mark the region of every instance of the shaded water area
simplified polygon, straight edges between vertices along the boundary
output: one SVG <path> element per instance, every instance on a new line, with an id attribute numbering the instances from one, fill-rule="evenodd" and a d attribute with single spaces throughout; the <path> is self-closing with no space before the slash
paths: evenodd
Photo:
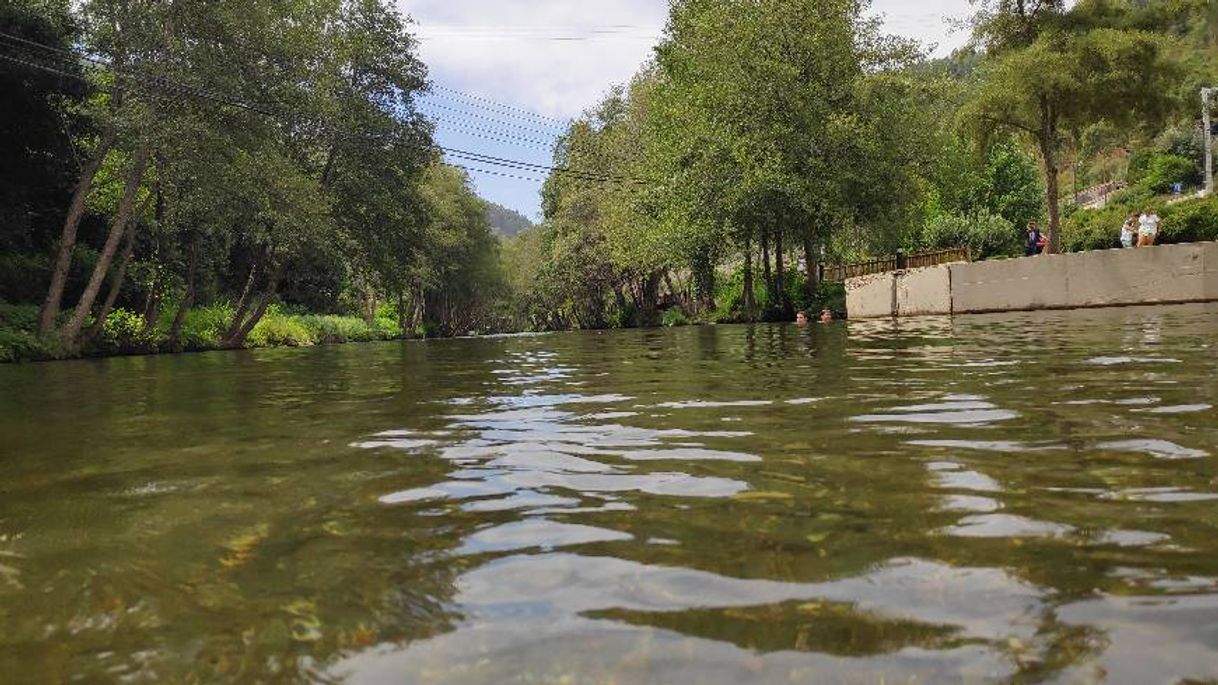
<path id="1" fill-rule="evenodd" d="M 1218 306 L 1193 306 L 839 324 L 585 333 L 0 367 L 0 681 L 7 683 L 92 682 L 609 683 L 1184 683 L 1218 679 Z"/>

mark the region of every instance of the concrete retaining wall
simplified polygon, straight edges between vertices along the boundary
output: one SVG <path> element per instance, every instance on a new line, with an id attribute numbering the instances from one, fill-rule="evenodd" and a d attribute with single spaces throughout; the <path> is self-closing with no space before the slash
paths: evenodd
<path id="1" fill-rule="evenodd" d="M 847 303 L 848 314 L 852 318 L 887 318 L 893 316 L 895 308 L 893 291 L 897 274 L 885 273 L 848 279 L 846 283 Z"/>
<path id="2" fill-rule="evenodd" d="M 902 272 L 899 277 L 894 277 L 896 316 L 943 315 L 952 313 L 952 285 L 953 273 L 946 265 Z"/>
<path id="3" fill-rule="evenodd" d="M 847 304 L 851 318 L 870 318 L 1097 307 L 1168 303 L 1218 301 L 1218 242 L 1117 250 L 949 265 L 853 279 L 847 282 Z"/>

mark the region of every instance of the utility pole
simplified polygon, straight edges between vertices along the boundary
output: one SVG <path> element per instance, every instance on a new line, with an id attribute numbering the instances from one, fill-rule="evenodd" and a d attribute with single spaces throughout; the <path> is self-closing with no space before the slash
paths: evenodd
<path id="1" fill-rule="evenodd" d="M 1203 118 L 1205 157 L 1205 192 L 1208 197 L 1214 194 L 1213 145 L 1213 131 L 1210 101 L 1212 96 L 1216 93 L 1218 89 L 1206 87 L 1201 90 L 1203 105 Z"/>

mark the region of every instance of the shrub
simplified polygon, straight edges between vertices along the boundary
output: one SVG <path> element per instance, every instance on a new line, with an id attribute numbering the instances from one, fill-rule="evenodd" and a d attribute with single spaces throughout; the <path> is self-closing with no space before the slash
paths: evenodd
<path id="1" fill-rule="evenodd" d="M 1087 210 L 1079 210 L 1063 221 L 1061 243 L 1063 252 L 1074 252 L 1115 248 L 1120 246 L 1120 230 L 1126 218 L 1132 211 L 1128 207 L 1114 204 L 1101 209 Z"/>
<path id="2" fill-rule="evenodd" d="M 943 214 L 931 219 L 924 232 L 924 239 L 927 249 L 947 249 L 968 246 L 974 259 L 980 259 L 1017 254 L 1022 243 L 1020 231 L 1006 219 L 983 210 L 971 216 Z"/>
<path id="3" fill-rule="evenodd" d="M 0 363 L 8 363 L 22 361 L 31 361 L 52 359 L 62 356 L 54 342 L 39 339 L 33 332 L 0 327 Z"/>
<path id="4" fill-rule="evenodd" d="M 272 306 L 250 332 L 245 342 L 249 347 L 298 346 L 306 346 L 314 344 L 315 340 L 310 330 L 297 318 L 286 315 L 277 307 Z"/>
<path id="5" fill-rule="evenodd" d="M 107 352 L 144 350 L 153 347 L 152 339 L 143 335 L 144 320 L 141 314 L 123 308 L 119 308 L 110 312 L 103 324 L 100 337 L 96 342 L 101 351 Z"/>
<path id="6" fill-rule="evenodd" d="M 217 348 L 220 343 L 221 337 L 231 321 L 234 311 L 230 304 L 215 304 L 211 306 L 189 309 L 183 322 L 182 335 L 182 344 L 185 349 L 197 351 Z"/>
<path id="7" fill-rule="evenodd" d="M 689 325 L 689 321 L 682 311 L 676 308 L 672 308 L 665 311 L 663 315 L 662 324 L 665 327 L 680 327 Z"/>
<path id="8" fill-rule="evenodd" d="M 1150 159 L 1149 166 L 1144 176 L 1139 180 L 1138 184 L 1156 193 L 1166 193 L 1171 191 L 1173 185 L 1177 183 L 1189 185 L 1195 185 L 1200 180 L 1201 172 L 1197 164 L 1188 158 L 1169 154 L 1157 154 Z"/>
<path id="9" fill-rule="evenodd" d="M 1163 221 L 1160 243 L 1180 243 L 1218 240 L 1218 196 L 1212 196 L 1203 200 L 1187 201 L 1165 207 L 1161 213 Z"/>
<path id="10" fill-rule="evenodd" d="M 0 329 L 8 329 L 16 331 L 32 332 L 37 329 L 39 309 L 36 305 L 26 305 L 0 304 Z"/>

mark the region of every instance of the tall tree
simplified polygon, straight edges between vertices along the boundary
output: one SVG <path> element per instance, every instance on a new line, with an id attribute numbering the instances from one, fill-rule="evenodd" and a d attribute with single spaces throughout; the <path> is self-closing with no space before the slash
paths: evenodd
<path id="1" fill-rule="evenodd" d="M 974 19 L 975 39 L 990 57 L 979 69 L 981 84 L 961 115 L 982 138 L 1001 128 L 1026 136 L 1039 150 L 1046 183 L 1046 201 L 1049 218 L 1047 253 L 1060 252 L 1061 234 L 1059 182 L 1064 131 L 1079 130 L 1102 119 L 1130 127 L 1160 120 L 1178 105 L 1178 84 L 1183 69 L 1170 52 L 1168 39 L 1139 25 L 1141 3 L 1109 0 L 1083 0 L 1069 7 L 1058 1 L 1028 3 L 1021 0 L 988 0 Z"/>

